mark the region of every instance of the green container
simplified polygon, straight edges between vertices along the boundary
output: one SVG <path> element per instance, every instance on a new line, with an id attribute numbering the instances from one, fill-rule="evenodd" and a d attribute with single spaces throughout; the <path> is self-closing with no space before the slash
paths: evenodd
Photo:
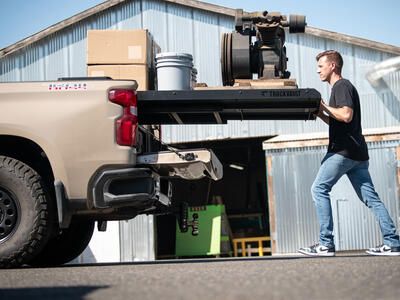
<path id="1" fill-rule="evenodd" d="M 198 218 L 199 234 L 193 236 L 191 226 L 187 232 L 183 233 L 179 230 L 178 223 L 176 226 L 176 256 L 180 257 L 187 256 L 214 256 L 224 254 L 230 254 L 231 250 L 228 229 L 227 219 L 224 205 L 209 205 L 205 206 L 189 207 L 189 214 L 188 221 L 192 220 L 194 214 L 198 214 Z"/>

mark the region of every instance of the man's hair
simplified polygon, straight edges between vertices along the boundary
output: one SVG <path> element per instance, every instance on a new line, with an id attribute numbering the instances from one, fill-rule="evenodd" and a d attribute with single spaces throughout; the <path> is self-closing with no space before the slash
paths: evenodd
<path id="1" fill-rule="evenodd" d="M 320 58 L 325 56 L 329 62 L 334 62 L 340 74 L 343 66 L 343 59 L 340 53 L 334 50 L 329 50 L 319 53 L 316 57 L 317 62 Z"/>

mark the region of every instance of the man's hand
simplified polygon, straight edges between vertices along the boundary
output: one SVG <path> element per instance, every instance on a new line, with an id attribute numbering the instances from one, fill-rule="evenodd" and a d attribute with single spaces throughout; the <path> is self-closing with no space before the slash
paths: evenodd
<path id="1" fill-rule="evenodd" d="M 320 106 L 318 111 L 315 115 L 325 122 L 325 123 L 329 125 L 329 116 L 324 113 L 324 105 L 326 105 L 323 100 L 324 99 L 321 99 Z"/>

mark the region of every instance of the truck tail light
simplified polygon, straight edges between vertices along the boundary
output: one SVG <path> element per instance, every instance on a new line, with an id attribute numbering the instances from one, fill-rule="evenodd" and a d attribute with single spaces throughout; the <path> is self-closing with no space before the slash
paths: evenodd
<path id="1" fill-rule="evenodd" d="M 116 140 L 118 145 L 135 147 L 136 143 L 138 126 L 137 103 L 137 99 L 136 92 L 132 90 L 120 89 L 115 89 L 109 91 L 108 97 L 110 101 L 119 105 L 123 106 L 123 115 L 116 120 Z"/>

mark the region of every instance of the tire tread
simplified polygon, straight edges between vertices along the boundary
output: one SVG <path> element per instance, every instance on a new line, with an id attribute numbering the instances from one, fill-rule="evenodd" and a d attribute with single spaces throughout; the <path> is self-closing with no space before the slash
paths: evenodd
<path id="1" fill-rule="evenodd" d="M 3 156 L 0 156 L 0 168 L 5 167 L 9 172 L 13 173 L 24 183 L 27 188 L 31 190 L 31 195 L 35 202 L 34 208 L 36 215 L 29 237 L 26 242 L 9 256 L 0 258 L 0 267 L 5 268 L 16 267 L 26 263 L 38 252 L 48 237 L 48 226 L 49 222 L 48 217 L 48 205 L 45 192 L 41 178 L 39 174 L 31 168 L 22 162 L 15 159 Z"/>

